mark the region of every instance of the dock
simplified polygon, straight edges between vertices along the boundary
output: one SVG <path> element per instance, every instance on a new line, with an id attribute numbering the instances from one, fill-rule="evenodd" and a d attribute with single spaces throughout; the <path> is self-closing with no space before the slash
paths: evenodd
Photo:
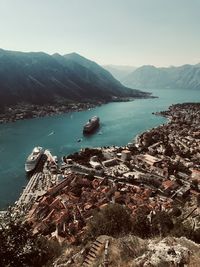
<path id="1" fill-rule="evenodd" d="M 55 159 L 49 150 L 45 150 L 44 154 L 45 156 L 45 162 L 43 167 L 41 169 L 41 165 L 40 163 L 30 178 L 30 179 L 27 184 L 18 200 L 15 205 L 16 209 L 25 212 L 29 211 L 33 205 L 39 197 L 45 194 L 48 189 L 57 183 L 58 179 L 58 175 L 52 174 L 51 170 L 51 166 L 56 164 Z"/>

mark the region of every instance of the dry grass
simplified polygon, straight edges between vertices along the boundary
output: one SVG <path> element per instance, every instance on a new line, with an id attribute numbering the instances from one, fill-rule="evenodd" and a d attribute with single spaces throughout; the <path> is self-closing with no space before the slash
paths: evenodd
<path id="1" fill-rule="evenodd" d="M 147 243 L 143 240 L 131 235 L 129 235 L 122 238 L 114 239 L 113 239 L 109 248 L 109 261 L 110 259 L 109 266 L 112 267 L 134 267 L 133 262 L 134 258 L 138 257 L 143 254 L 146 250 L 146 245 Z"/>

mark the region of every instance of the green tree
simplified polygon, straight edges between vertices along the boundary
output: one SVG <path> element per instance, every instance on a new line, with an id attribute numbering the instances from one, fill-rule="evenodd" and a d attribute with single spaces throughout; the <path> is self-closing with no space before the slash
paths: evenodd
<path id="1" fill-rule="evenodd" d="M 133 218 L 132 225 L 132 232 L 133 234 L 138 236 L 142 238 L 146 238 L 150 236 L 151 230 L 150 220 L 149 220 L 148 216 L 150 212 L 149 208 L 145 206 L 142 206 L 137 209 Z"/>
<path id="2" fill-rule="evenodd" d="M 163 211 L 159 211 L 152 217 L 151 226 L 151 235 L 158 235 L 165 236 L 173 229 L 174 225 L 172 220 L 170 216 L 167 212 Z"/>
<path id="3" fill-rule="evenodd" d="M 48 262 L 48 261 L 53 259 L 53 257 L 58 255 L 59 251 L 59 246 L 57 242 L 51 243 L 45 238 L 41 236 L 37 235 L 33 235 L 31 228 L 29 224 L 24 222 L 23 219 L 17 216 L 10 212 L 7 212 L 0 222 L 0 266 L 9 267 L 28 267 L 35 267 L 42 266 Z"/>
<path id="4" fill-rule="evenodd" d="M 117 236 L 127 233 L 131 231 L 131 219 L 129 211 L 126 208 L 119 204 L 110 204 L 104 208 L 100 211 L 95 213 L 93 217 L 88 224 L 88 231 L 87 235 L 91 238 L 95 238 L 100 235 L 104 235 Z"/>

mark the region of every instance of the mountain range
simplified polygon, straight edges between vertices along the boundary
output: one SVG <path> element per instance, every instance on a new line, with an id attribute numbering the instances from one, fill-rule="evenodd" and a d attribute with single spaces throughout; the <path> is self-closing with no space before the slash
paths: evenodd
<path id="1" fill-rule="evenodd" d="M 103 65 L 103 68 L 109 71 L 117 80 L 122 81 L 124 80 L 126 76 L 127 76 L 135 70 L 136 70 L 136 67 L 132 66 L 120 65 Z"/>
<path id="2" fill-rule="evenodd" d="M 41 52 L 32 52 L 28 53 L 11 51 L 0 49 L 0 107 L 7 105 L 16 104 L 20 102 L 39 104 L 52 103 L 56 102 L 71 101 L 83 102 L 90 101 L 109 101 L 116 97 L 142 97 L 147 96 L 147 94 L 137 90 L 133 90 L 124 86 L 111 75 L 111 74 L 96 63 L 85 58 L 75 53 L 73 53 L 62 56 L 58 54 L 51 55 Z"/>
<path id="3" fill-rule="evenodd" d="M 159 68 L 149 65 L 143 66 L 137 69 L 122 80 L 120 81 L 125 85 L 134 88 L 145 90 L 152 89 L 200 89 L 200 63 L 195 65 L 185 65 L 178 67 Z"/>

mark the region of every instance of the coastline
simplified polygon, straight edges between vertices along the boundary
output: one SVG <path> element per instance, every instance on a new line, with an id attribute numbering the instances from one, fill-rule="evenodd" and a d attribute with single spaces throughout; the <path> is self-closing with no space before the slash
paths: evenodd
<path id="1" fill-rule="evenodd" d="M 92 103 L 73 103 L 65 105 L 61 104 L 61 105 L 57 104 L 47 105 L 22 104 L 14 105 L 15 106 L 6 107 L 4 112 L 0 113 L 0 124 L 15 122 L 20 120 L 37 118 L 42 117 L 52 116 L 65 113 L 74 112 L 74 111 L 78 112 L 83 111 L 101 105 L 105 103 L 98 101 L 100 102 Z"/>
<path id="2" fill-rule="evenodd" d="M 25 103 L 21 103 L 14 105 L 5 107 L 4 109 L 5 110 L 0 112 L 0 124 L 8 123 L 26 119 L 31 119 L 35 118 L 51 116 L 72 112 L 78 112 L 93 108 L 106 104 L 114 102 L 126 102 L 133 101 L 137 99 L 143 99 L 158 98 L 154 96 L 151 96 L 151 94 L 146 95 L 148 96 L 138 97 L 113 97 L 113 99 L 109 101 L 102 100 L 90 102 L 78 102 L 63 104 L 65 103 L 60 103 L 42 105 Z"/>

